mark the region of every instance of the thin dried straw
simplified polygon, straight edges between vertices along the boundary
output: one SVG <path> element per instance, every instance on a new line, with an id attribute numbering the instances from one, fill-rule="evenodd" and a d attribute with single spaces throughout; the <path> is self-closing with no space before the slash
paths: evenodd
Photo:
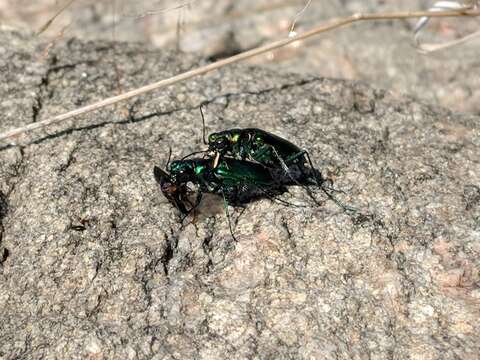
<path id="1" fill-rule="evenodd" d="M 276 41 L 241 53 L 233 56 L 180 74 L 127 92 L 123 94 L 108 98 L 92 104 L 37 122 L 5 132 L 0 135 L 0 141 L 17 136 L 21 134 L 67 120 L 75 117 L 146 93 L 155 90 L 195 77 L 199 76 L 226 66 L 285 46 L 297 41 L 303 40 L 324 32 L 330 31 L 356 22 L 368 20 L 386 20 L 399 19 L 420 18 L 425 16 L 432 17 L 451 17 L 466 16 L 473 17 L 480 16 L 480 11 L 445 11 L 431 12 L 427 11 L 383 13 L 377 14 L 365 14 L 359 13 L 343 18 L 335 19 L 324 25 L 319 26 L 295 36 Z"/>
<path id="2" fill-rule="evenodd" d="M 480 36 L 480 30 L 458 39 L 442 43 L 421 43 L 419 37 L 422 30 L 428 23 L 431 17 L 422 17 L 418 22 L 414 30 L 414 41 L 418 51 L 423 54 L 426 54 L 456 46 L 474 39 Z M 478 9 L 480 5 L 478 0 L 464 0 L 462 1 L 441 1 L 435 2 L 433 6 L 429 8 L 429 11 L 468 10 L 473 10 Z"/>
<path id="3" fill-rule="evenodd" d="M 67 3 L 61 8 L 38 30 L 36 34 L 39 35 L 47 30 L 57 17 L 61 15 L 75 0 L 71 0 Z"/>

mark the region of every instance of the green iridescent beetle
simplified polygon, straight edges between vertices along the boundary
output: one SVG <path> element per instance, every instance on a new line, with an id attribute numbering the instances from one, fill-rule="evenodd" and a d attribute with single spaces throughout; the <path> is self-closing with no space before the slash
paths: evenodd
<path id="1" fill-rule="evenodd" d="M 221 158 L 215 168 L 210 158 L 192 158 L 173 161 L 168 168 L 168 173 L 154 166 L 154 176 L 161 186 L 164 196 L 185 215 L 191 212 L 200 204 L 203 193 L 211 193 L 223 196 L 224 205 L 232 237 L 234 237 L 227 205 L 236 206 L 241 206 L 254 200 L 265 197 L 288 205 L 293 205 L 276 197 L 287 191 L 287 186 L 300 184 L 305 185 L 314 185 L 314 183 L 298 171 L 287 177 L 277 169 L 268 170 L 260 164 L 252 162 L 230 158 Z M 193 183 L 197 188 L 196 200 L 192 203 L 188 200 L 186 184 Z"/>
<path id="2" fill-rule="evenodd" d="M 313 184 L 317 186 L 333 201 L 344 210 L 349 211 L 357 210 L 343 204 L 338 200 L 327 190 L 337 191 L 326 186 L 326 181 L 318 170 L 314 167 L 308 152 L 289 141 L 279 136 L 258 128 L 236 128 L 213 133 L 208 136 L 208 143 L 205 139 L 205 121 L 202 106 L 200 108 L 203 126 L 203 141 L 208 147 L 207 153 L 213 158 L 213 165 L 214 169 L 218 165 L 221 158 L 228 156 L 236 159 L 253 161 L 260 164 L 269 169 L 282 169 L 285 175 L 289 177 L 294 181 L 297 176 L 292 175 L 294 171 L 303 173 L 303 178 L 308 178 Z M 306 185 L 295 183 L 304 187 L 311 199 L 318 205 L 320 205 Z"/>

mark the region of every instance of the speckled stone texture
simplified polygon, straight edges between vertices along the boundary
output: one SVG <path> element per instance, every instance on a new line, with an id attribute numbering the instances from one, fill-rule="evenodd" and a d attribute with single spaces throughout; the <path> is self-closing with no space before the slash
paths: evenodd
<path id="1" fill-rule="evenodd" d="M 392 89 L 458 112 L 480 113 L 480 39 L 426 56 L 417 52 L 413 45 L 413 31 L 417 19 L 364 22 L 322 34 L 302 43 L 265 54 L 249 61 L 278 71 L 363 81 L 376 87 Z M 187 52 L 200 52 L 206 57 L 217 58 L 255 47 L 286 36 L 295 16 L 306 4 L 308 0 L 198 0 L 111 0 L 107 1 L 83 0 L 73 2 L 40 37 L 58 42 L 69 35 L 91 40 L 143 41 L 151 47 L 178 48 Z M 334 18 L 348 16 L 357 13 L 427 10 L 437 0 L 409 0 L 395 1 L 373 0 L 330 0 L 326 1 L 311 1 L 307 9 L 297 18 L 296 31 L 301 32 L 327 22 Z M 0 4 L 0 24 L 25 27 L 35 32 L 60 9 L 62 2 L 49 0 L 2 0 Z M 454 39 L 478 30 L 480 19 L 434 19 L 422 34 L 421 39 L 439 43 Z"/>
<path id="2" fill-rule="evenodd" d="M 0 358 L 7 359 L 468 359 L 477 359 L 480 351 L 480 211 L 479 118 L 473 115 L 461 115 L 360 83 L 280 73 L 254 67 L 232 66 L 203 78 L 195 79 L 14 140 L 22 146 L 1 145 L 0 153 Z M 206 198 L 196 217 L 180 222 L 179 215 L 161 194 L 151 172 L 154 165 L 164 166 L 171 146 L 174 158 L 202 148 L 199 104 L 204 101 L 208 132 L 234 127 L 261 127 L 308 149 L 317 167 L 343 191 L 336 196 L 359 209 L 358 215 L 348 216 L 320 192 L 314 193 L 325 205 L 316 207 L 301 188 L 293 187 L 281 199 L 304 207 L 289 207 L 265 199 L 239 209 L 230 209 L 238 242 L 232 240 L 219 197 Z M 70 41 L 53 49 L 46 58 L 37 55 L 45 49 L 26 36 L 4 32 L 0 34 L 0 66 L 3 80 L 0 86 L 0 131 L 23 125 L 192 68 L 204 62 L 193 56 L 146 49 L 139 45 Z"/>

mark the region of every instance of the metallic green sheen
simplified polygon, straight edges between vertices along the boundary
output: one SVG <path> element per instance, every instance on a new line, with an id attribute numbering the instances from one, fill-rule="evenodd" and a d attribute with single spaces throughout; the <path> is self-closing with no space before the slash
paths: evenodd
<path id="1" fill-rule="evenodd" d="M 220 162 L 219 166 L 213 170 L 217 178 L 221 178 L 227 185 L 250 184 L 268 186 L 274 184 L 275 182 L 269 171 L 267 171 L 262 165 L 250 162 L 228 158 L 224 158 Z"/>
<path id="2" fill-rule="evenodd" d="M 224 155 L 228 155 L 245 160 L 246 159 L 253 160 L 265 165 L 270 166 L 278 165 L 280 158 L 284 161 L 286 165 L 302 162 L 305 160 L 305 151 L 287 140 L 258 128 L 248 128 L 244 129 L 232 129 L 211 134 L 208 139 L 210 151 L 217 151 Z"/>

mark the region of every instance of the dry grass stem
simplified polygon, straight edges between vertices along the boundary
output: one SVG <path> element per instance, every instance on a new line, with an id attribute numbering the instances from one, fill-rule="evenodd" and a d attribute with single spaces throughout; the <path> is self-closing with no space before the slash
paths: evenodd
<path id="1" fill-rule="evenodd" d="M 198 68 L 174 76 L 127 92 L 56 116 L 2 133 L 0 135 L 0 141 L 14 137 L 21 134 L 67 120 L 78 116 L 146 93 L 178 83 L 185 80 L 205 74 L 223 67 L 285 46 L 297 41 L 303 40 L 319 34 L 361 21 L 404 19 L 427 17 L 451 17 L 466 16 L 473 17 L 480 16 L 480 11 L 474 10 L 453 11 L 444 11 L 432 12 L 426 11 L 406 12 L 378 13 L 365 14 L 359 13 L 346 17 L 332 20 L 325 24 L 299 34 L 295 36 L 272 42 L 266 45 L 258 47 Z"/>
<path id="2" fill-rule="evenodd" d="M 42 27 L 38 30 L 37 35 L 39 35 L 45 31 L 47 30 L 57 17 L 61 15 L 75 0 L 71 0 L 67 3 L 54 14 Z"/>
<path id="3" fill-rule="evenodd" d="M 296 35 L 296 33 L 294 32 L 296 24 L 298 20 L 301 16 L 307 9 L 310 5 L 311 4 L 311 0 L 308 0 L 304 6 L 295 16 L 290 27 L 289 36 L 291 37 Z"/>
<path id="4" fill-rule="evenodd" d="M 414 41 L 418 51 L 423 54 L 426 54 L 456 46 L 474 39 L 480 35 L 480 30 L 455 40 L 437 44 L 435 43 L 421 43 L 419 37 L 422 29 L 426 27 L 431 17 L 422 17 L 417 24 L 414 31 Z M 480 1 L 476 0 L 466 0 L 462 1 L 439 1 L 434 3 L 432 7 L 429 8 L 429 11 L 444 11 L 453 10 L 457 11 L 462 10 L 471 10 L 478 9 Z"/>
<path id="5" fill-rule="evenodd" d="M 435 44 L 423 44 L 417 45 L 417 49 L 421 54 L 427 54 L 442 50 L 456 46 L 470 41 L 476 39 L 480 37 L 480 30 L 465 36 L 459 39 L 453 40 L 445 43 Z"/>

